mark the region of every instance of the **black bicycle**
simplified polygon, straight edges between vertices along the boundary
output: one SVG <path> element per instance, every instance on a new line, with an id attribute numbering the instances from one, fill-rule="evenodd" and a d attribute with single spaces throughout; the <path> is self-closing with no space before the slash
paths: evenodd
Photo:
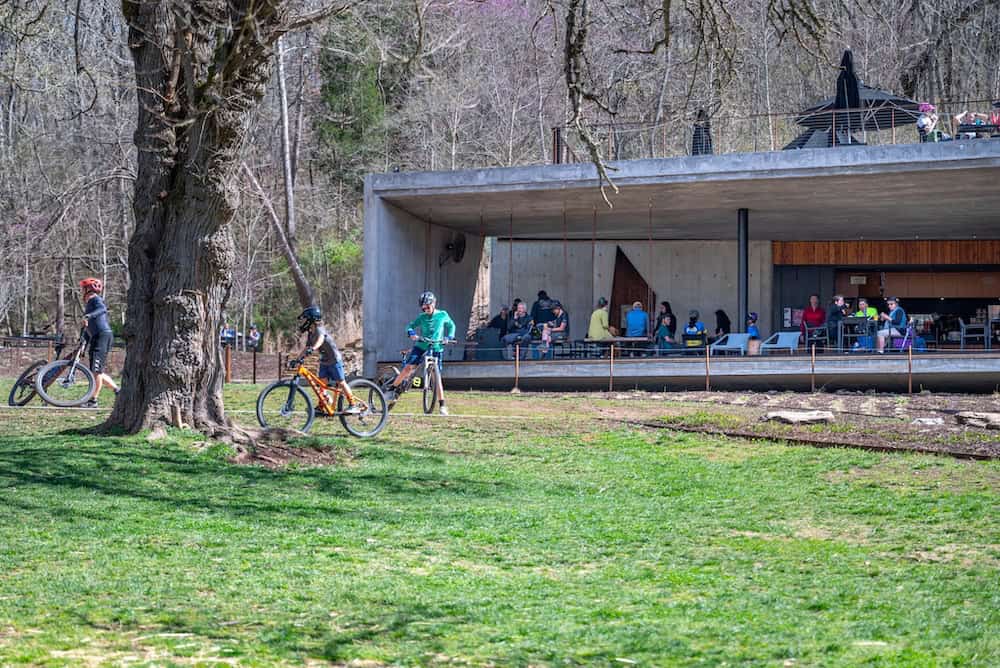
<path id="1" fill-rule="evenodd" d="M 8 400 L 8 405 L 14 407 L 21 407 L 29 403 L 37 394 L 35 387 L 35 382 L 37 371 L 48 364 L 48 360 L 34 360 L 19 376 L 16 380 L 9 393 Z M 56 357 L 60 356 L 65 346 L 60 339 L 55 346 L 55 353 Z"/>
<path id="2" fill-rule="evenodd" d="M 82 405 L 94 397 L 97 391 L 97 381 L 92 371 L 80 361 L 88 342 L 85 328 L 80 331 L 78 343 L 70 355 L 44 365 L 35 372 L 35 390 L 40 397 L 49 404 L 60 407 L 74 407 Z"/>

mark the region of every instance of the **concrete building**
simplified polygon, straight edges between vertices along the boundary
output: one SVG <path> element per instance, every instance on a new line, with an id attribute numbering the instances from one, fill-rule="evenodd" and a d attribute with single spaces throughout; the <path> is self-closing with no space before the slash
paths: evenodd
<path id="1" fill-rule="evenodd" d="M 759 311 L 765 333 L 796 326 L 789 319 L 790 307 L 804 304 L 810 292 L 819 292 L 825 301 L 837 290 L 852 296 L 897 293 L 904 298 L 941 299 L 941 291 L 966 290 L 956 297 L 1000 305 L 1000 140 L 977 140 L 925 144 L 870 146 L 618 162 L 611 167 L 618 194 L 608 191 L 613 209 L 602 201 L 593 165 L 583 163 L 498 169 L 369 175 L 365 188 L 364 330 L 366 375 L 373 375 L 378 362 L 398 360 L 398 351 L 406 345 L 404 326 L 417 312 L 416 297 L 422 289 L 434 290 L 463 333 L 467 325 L 484 238 L 491 241 L 491 312 L 518 296 L 531 303 L 540 288 L 562 300 L 571 316 L 574 338 L 582 338 L 596 298 L 612 297 L 623 256 L 656 301 L 669 300 L 678 315 L 696 307 L 711 328 L 715 309 L 725 309 L 737 330 L 746 311 Z M 458 263 L 444 249 L 462 234 L 468 250 Z"/>

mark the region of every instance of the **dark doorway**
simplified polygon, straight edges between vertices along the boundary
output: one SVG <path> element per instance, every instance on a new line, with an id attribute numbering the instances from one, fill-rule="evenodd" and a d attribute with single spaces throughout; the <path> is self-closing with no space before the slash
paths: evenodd
<path id="1" fill-rule="evenodd" d="M 610 304 L 609 319 L 612 324 L 620 327 L 624 326 L 624 314 L 631 306 L 636 301 L 642 302 L 644 309 L 651 314 L 655 313 L 656 293 L 652 291 L 648 284 L 624 253 L 621 248 L 617 247 Z"/>

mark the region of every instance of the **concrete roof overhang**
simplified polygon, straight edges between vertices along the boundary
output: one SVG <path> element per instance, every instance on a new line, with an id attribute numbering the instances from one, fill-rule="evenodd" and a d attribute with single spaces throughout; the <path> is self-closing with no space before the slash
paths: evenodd
<path id="1" fill-rule="evenodd" d="M 612 177 L 621 191 L 608 193 L 614 206 L 610 210 L 599 195 L 595 168 L 590 163 L 435 172 L 398 173 L 369 175 L 366 186 L 368 193 L 431 223 L 474 234 L 531 239 L 647 239 L 734 239 L 738 208 L 749 208 L 749 230 L 751 239 L 790 240 L 889 239 L 935 238 L 940 239 L 1000 238 L 1000 138 L 939 143 L 856 147 L 612 162 Z"/>

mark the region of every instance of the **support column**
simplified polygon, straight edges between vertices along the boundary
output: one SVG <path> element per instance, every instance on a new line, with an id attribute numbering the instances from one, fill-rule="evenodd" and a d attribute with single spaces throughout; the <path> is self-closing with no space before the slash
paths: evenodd
<path id="1" fill-rule="evenodd" d="M 738 321 L 733 331 L 745 332 L 749 310 L 748 298 L 749 294 L 749 253 L 748 230 L 748 209 L 741 207 L 738 211 L 738 246 L 737 250 L 738 260 Z"/>

